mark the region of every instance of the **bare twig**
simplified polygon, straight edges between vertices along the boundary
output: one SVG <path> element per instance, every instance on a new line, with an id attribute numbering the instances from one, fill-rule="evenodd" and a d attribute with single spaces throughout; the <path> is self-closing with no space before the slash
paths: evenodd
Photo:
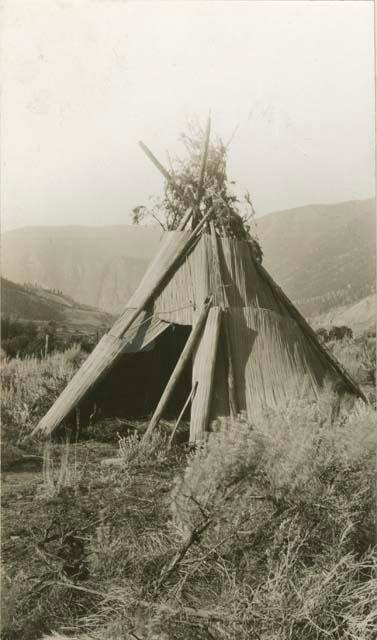
<path id="1" fill-rule="evenodd" d="M 229 616 L 220 614 L 211 610 L 201 609 L 196 609 L 192 607 L 180 606 L 178 609 L 166 604 L 150 602 L 143 600 L 136 600 L 135 604 L 149 609 L 153 608 L 161 612 L 165 612 L 171 615 L 177 615 L 182 614 L 189 616 L 205 619 L 209 619 L 229 622 Z M 102 600 L 118 602 L 124 605 L 126 604 L 125 600 L 121 596 L 108 594 L 107 593 L 74 584 L 68 581 L 57 582 L 52 580 L 49 584 L 69 588 L 100 597 Z"/>
<path id="2" fill-rule="evenodd" d="M 191 564 L 198 564 L 203 562 L 214 552 L 227 541 L 231 538 L 235 536 L 237 533 L 237 531 L 232 531 L 231 533 L 226 536 L 210 549 L 209 551 L 199 558 L 193 560 Z"/>
<path id="3" fill-rule="evenodd" d="M 156 586 L 156 590 L 162 586 L 162 585 L 173 572 L 182 560 L 191 546 L 198 541 L 203 532 L 208 528 L 212 521 L 212 518 L 208 518 L 203 522 L 194 527 L 194 528 L 190 533 L 185 542 L 172 561 L 167 569 L 163 573 L 158 581 Z"/>
<path id="4" fill-rule="evenodd" d="M 166 227 L 165 226 L 159 218 L 154 214 L 151 211 L 149 212 L 151 216 L 161 227 L 163 231 L 166 231 Z"/>
<path id="5" fill-rule="evenodd" d="M 182 496 L 188 498 L 194 502 L 194 503 L 199 509 L 203 517 L 208 518 L 209 514 L 209 511 L 203 507 L 199 501 L 192 495 L 186 496 L 188 495 L 184 495 Z"/>

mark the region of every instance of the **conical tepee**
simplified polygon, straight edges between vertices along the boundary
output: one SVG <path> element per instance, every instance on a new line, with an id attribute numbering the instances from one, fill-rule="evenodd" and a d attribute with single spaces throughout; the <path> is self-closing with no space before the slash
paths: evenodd
<path id="1" fill-rule="evenodd" d="M 362 392 L 341 366 L 319 341 L 315 333 L 256 258 L 251 240 L 222 234 L 211 220 L 217 215 L 214 206 L 204 214 L 199 207 L 208 148 L 209 130 L 208 126 L 197 197 L 186 213 L 179 228 L 165 233 L 160 248 L 127 306 L 112 328 L 101 340 L 32 433 L 50 435 L 88 396 L 95 397 L 96 389 L 121 359 L 145 353 L 165 337 L 168 350 L 168 338 L 173 327 L 186 327 L 189 334 L 174 363 L 161 397 L 155 401 L 147 435 L 157 424 L 183 375 L 191 367 L 191 380 L 186 391 L 191 400 L 190 441 L 202 440 L 211 421 L 220 416 L 231 416 L 244 411 L 251 420 L 257 411 L 301 392 L 304 383 L 307 392 L 316 396 L 327 380 L 340 396 L 349 395 L 363 397 Z M 174 180 L 148 150 L 148 155 L 169 180 Z M 190 231 L 184 230 L 191 218 L 194 222 Z M 128 404 L 126 384 L 123 389 L 124 402 Z M 153 386 L 153 379 L 145 377 L 145 383 Z M 143 374 L 139 382 L 143 386 Z"/>

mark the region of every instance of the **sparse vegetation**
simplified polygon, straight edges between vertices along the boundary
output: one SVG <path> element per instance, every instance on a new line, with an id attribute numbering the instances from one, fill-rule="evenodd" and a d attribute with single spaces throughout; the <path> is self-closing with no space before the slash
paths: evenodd
<path id="1" fill-rule="evenodd" d="M 373 640 L 377 621 L 375 466 L 377 442 L 374 407 L 358 403 L 350 413 L 331 418 L 332 396 L 325 392 L 318 402 L 309 404 L 303 398 L 257 416 L 251 425 L 245 417 L 233 422 L 218 420 L 207 443 L 193 452 L 177 444 L 169 451 L 165 434 L 156 432 L 147 444 L 141 443 L 137 434 L 110 444 L 89 443 L 48 445 L 44 454 L 44 471 L 30 483 L 5 482 L 3 488 L 3 640 L 33 640 L 41 637 L 120 640 L 126 638 L 233 639 L 295 640 L 331 638 Z M 33 359 L 6 362 L 5 386 L 12 395 L 8 400 L 8 426 L 20 430 L 19 406 L 29 413 L 20 431 L 26 431 L 46 402 L 44 381 L 57 394 L 77 365 L 80 354 L 78 349 L 40 361 Z M 100 465 L 100 457 L 118 455 L 119 465 Z"/>
<path id="2" fill-rule="evenodd" d="M 64 447 L 59 447 L 60 458 L 56 459 L 56 452 L 51 442 L 47 442 L 44 447 L 43 454 L 43 470 L 42 468 L 43 478 L 42 489 L 45 496 L 49 498 L 58 498 L 65 490 L 70 489 L 75 490 L 79 484 L 85 471 L 85 466 L 84 469 L 81 460 L 79 465 L 77 458 L 72 461 L 72 451 L 67 437 Z"/>
<path id="3" fill-rule="evenodd" d="M 76 345 L 65 351 L 53 353 L 46 358 L 27 357 L 22 359 L 18 357 L 10 359 L 3 355 L 1 370 L 2 398 L 1 407 L 2 429 L 2 455 L 4 456 L 8 444 L 20 444 L 23 438 L 28 435 L 53 402 L 57 398 L 80 364 L 85 356 L 81 351 L 80 347 Z"/>
<path id="4" fill-rule="evenodd" d="M 334 327 L 330 331 L 323 327 L 319 327 L 316 332 L 320 340 L 344 367 L 355 381 L 361 387 L 371 403 L 376 403 L 376 339 L 375 332 L 367 331 L 362 334 L 354 337 L 351 330 L 347 327 Z"/>
<path id="5" fill-rule="evenodd" d="M 2 349 L 9 358 L 14 358 L 18 357 L 23 358 L 30 356 L 38 358 L 43 358 L 46 354 L 46 349 L 49 354 L 56 351 L 63 352 L 78 343 L 82 349 L 88 353 L 91 351 L 95 343 L 95 338 L 61 331 L 56 322 L 51 321 L 41 326 L 36 322 L 19 320 L 4 316 L 1 320 Z"/>
<path id="6" fill-rule="evenodd" d="M 129 468 L 133 470 L 138 467 L 142 467 L 150 464 L 163 462 L 167 458 L 168 438 L 163 434 L 155 431 L 147 440 L 141 441 L 138 433 L 131 434 L 127 437 L 119 437 L 119 454 L 125 469 Z"/>
<path id="7" fill-rule="evenodd" d="M 371 391 L 375 391 L 376 379 L 376 340 L 375 336 L 366 334 L 356 337 L 346 337 L 341 340 L 334 340 L 326 343 L 330 350 L 343 365 L 359 385 L 369 385 Z"/>

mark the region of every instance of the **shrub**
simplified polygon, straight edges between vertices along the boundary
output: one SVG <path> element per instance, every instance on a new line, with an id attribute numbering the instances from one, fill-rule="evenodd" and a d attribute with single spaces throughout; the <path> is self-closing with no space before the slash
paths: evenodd
<path id="1" fill-rule="evenodd" d="M 324 640 L 328 638 L 373 640 L 377 622 L 375 468 L 377 441 L 374 408 L 359 402 L 349 413 L 333 411 L 334 398 L 326 392 L 314 403 L 301 398 L 257 414 L 251 424 L 245 415 L 235 420 L 218 420 L 206 443 L 185 458 L 187 465 L 178 467 L 177 450 L 165 451 L 166 438 L 156 431 L 148 442 L 140 442 L 136 435 L 119 441 L 121 465 L 114 468 L 94 466 L 85 470 L 86 490 L 60 491 L 58 500 L 51 500 L 54 529 L 62 530 L 57 538 L 50 536 L 46 550 L 57 557 L 45 579 L 36 574 L 36 565 L 28 570 L 35 580 L 51 585 L 51 592 L 24 591 L 15 579 L 8 599 L 18 611 L 8 629 L 20 628 L 19 637 L 25 637 L 26 626 L 46 620 L 44 630 L 64 625 L 71 638 L 119 640 L 126 637 L 195 639 L 246 640 L 253 637 L 268 640 Z M 79 539 L 82 544 L 73 579 L 71 564 L 63 564 L 64 588 L 59 559 L 67 545 L 70 559 Z M 70 596 L 74 607 L 67 610 Z"/>
<path id="2" fill-rule="evenodd" d="M 364 335 L 357 338 L 345 338 L 331 342 L 327 345 L 334 355 L 342 364 L 354 379 L 358 383 L 362 385 L 376 385 L 376 339 L 367 335 Z"/>
<path id="3" fill-rule="evenodd" d="M 79 344 L 82 350 L 88 353 L 93 349 L 94 343 L 92 337 L 76 334 L 72 335 L 58 332 L 58 326 L 56 322 L 52 321 L 46 324 L 41 325 L 36 322 L 13 319 L 6 316 L 1 318 L 1 325 L 2 347 L 4 351 L 9 358 L 14 358 L 18 357 L 22 358 L 29 357 L 43 358 L 45 354 L 46 344 L 46 336 L 48 336 L 48 352 L 64 351 L 73 347 L 74 345 Z"/>
<path id="4" fill-rule="evenodd" d="M 147 440 L 140 440 L 139 434 L 135 433 L 125 437 L 119 437 L 119 456 L 125 468 L 133 469 L 154 463 L 159 463 L 164 461 L 167 456 L 167 448 L 168 440 L 166 436 L 158 431 L 154 431 Z"/>
<path id="5" fill-rule="evenodd" d="M 79 347 L 75 346 L 64 352 L 52 354 L 45 359 L 40 360 L 34 357 L 7 359 L 3 361 L 1 374 L 2 390 L 2 404 L 1 408 L 3 431 L 3 439 L 14 442 L 20 442 L 24 436 L 28 435 L 62 391 L 67 383 L 73 376 L 83 357 Z"/>
<path id="6" fill-rule="evenodd" d="M 196 527 L 207 520 L 210 524 L 201 537 L 199 550 L 195 544 L 181 563 L 176 582 L 182 581 L 191 600 L 203 601 L 204 580 L 210 580 L 212 597 L 224 618 L 237 625 L 237 632 L 224 624 L 218 638 L 261 636 L 267 639 L 338 637 L 372 639 L 376 622 L 375 563 L 371 551 L 376 543 L 376 513 L 374 501 L 374 481 L 377 440 L 374 410 L 359 403 L 349 415 L 340 415 L 331 423 L 328 409 L 329 399 L 323 396 L 318 403 L 308 404 L 302 401 L 267 411 L 251 424 L 245 419 L 235 422 L 219 421 L 206 444 L 192 457 L 182 478 L 178 480 L 173 493 L 172 510 L 174 530 L 186 542 Z M 363 636 L 354 635 L 363 628 Z"/>

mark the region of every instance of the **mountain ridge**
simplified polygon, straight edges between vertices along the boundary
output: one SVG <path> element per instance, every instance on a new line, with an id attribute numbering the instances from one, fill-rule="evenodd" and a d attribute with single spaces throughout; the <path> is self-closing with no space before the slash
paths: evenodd
<path id="1" fill-rule="evenodd" d="M 267 214 L 256 219 L 257 232 L 264 252 L 264 264 L 277 282 L 306 315 L 314 315 L 343 304 L 349 304 L 370 294 L 375 287 L 375 230 L 374 199 L 350 201 L 328 205 L 309 205 Z M 3 234 L 3 275 L 16 282 L 36 282 L 47 288 L 56 288 L 66 292 L 76 300 L 118 314 L 138 284 L 150 260 L 157 250 L 161 237 L 161 228 L 153 225 L 106 225 L 99 227 L 80 225 L 69 226 L 33 227 L 11 230 Z"/>
<path id="2" fill-rule="evenodd" d="M 375 204 L 374 199 L 351 201 L 329 205 L 309 205 L 266 215 L 256 221 L 260 240 L 265 252 L 264 264 L 278 282 L 306 315 L 313 315 L 343 304 L 348 304 L 367 296 L 375 290 L 376 229 Z"/>
<path id="3" fill-rule="evenodd" d="M 84 332 L 90 330 L 109 326 L 114 320 L 112 315 L 88 305 L 79 304 L 75 300 L 59 291 L 52 291 L 41 288 L 22 285 L 13 282 L 1 276 L 1 316 L 24 321 L 29 321 L 41 324 L 53 322 L 70 330 L 76 329 Z"/>

